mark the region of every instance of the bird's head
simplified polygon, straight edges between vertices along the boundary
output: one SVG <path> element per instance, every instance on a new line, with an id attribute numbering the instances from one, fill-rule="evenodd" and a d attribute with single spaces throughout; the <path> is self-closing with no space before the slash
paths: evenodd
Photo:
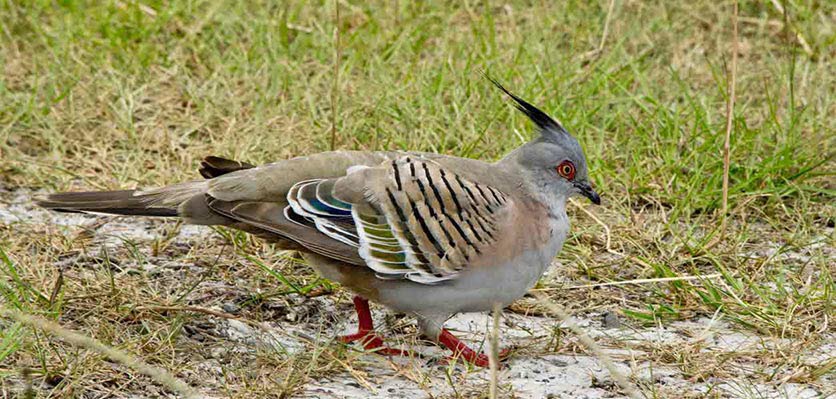
<path id="1" fill-rule="evenodd" d="M 526 178 L 542 192 L 563 202 L 572 195 L 582 195 L 595 204 L 600 204 L 600 197 L 590 185 L 587 162 L 583 150 L 578 141 L 565 130 L 562 125 L 542 111 L 509 91 L 493 79 L 489 78 L 494 84 L 514 100 L 516 108 L 526 115 L 539 128 L 539 135 L 504 158 L 502 162 L 514 162 L 527 174 Z"/>

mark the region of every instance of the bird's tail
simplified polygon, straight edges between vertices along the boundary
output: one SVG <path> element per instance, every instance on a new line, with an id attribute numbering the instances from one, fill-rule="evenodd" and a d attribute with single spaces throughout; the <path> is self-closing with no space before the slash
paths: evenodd
<path id="1" fill-rule="evenodd" d="M 124 215 L 170 217 L 185 216 L 188 220 L 193 215 L 187 209 L 184 215 L 181 206 L 196 196 L 205 194 L 208 188 L 207 180 L 187 182 L 150 190 L 131 190 L 84 192 L 68 192 L 51 194 L 45 197 L 36 199 L 38 205 L 45 208 L 65 212 L 98 213 Z M 239 170 L 253 168 L 251 164 L 210 156 L 201 161 L 200 174 L 209 179 Z M 192 222 L 202 224 L 199 217 Z"/>
<path id="2" fill-rule="evenodd" d="M 63 212 L 96 213 L 123 215 L 168 217 L 178 217 L 178 206 L 194 196 L 205 192 L 206 185 L 204 181 L 194 181 L 146 191 L 132 190 L 54 193 L 42 198 L 37 198 L 36 202 L 39 206 L 49 209 Z"/>

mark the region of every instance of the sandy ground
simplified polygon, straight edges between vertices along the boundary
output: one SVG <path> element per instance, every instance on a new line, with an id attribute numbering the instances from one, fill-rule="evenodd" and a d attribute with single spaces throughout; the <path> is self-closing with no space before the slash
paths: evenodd
<path id="1" fill-rule="evenodd" d="M 650 328 L 637 326 L 597 313 L 577 315 L 577 322 L 614 357 L 620 369 L 641 383 L 648 394 L 660 397 L 821 398 L 833 393 L 836 385 L 833 375 L 827 375 L 815 384 L 782 383 L 781 370 L 777 370 L 776 382 L 764 383 L 753 380 L 750 376 L 764 372 L 756 358 L 736 355 L 780 346 L 780 340 L 738 330 L 724 321 L 704 317 Z M 609 374 L 594 357 L 588 356 L 565 329 L 559 345 L 553 342 L 558 321 L 547 317 L 528 316 L 505 311 L 501 325 L 501 346 L 517 348 L 498 375 L 502 397 L 539 398 L 620 398 Z M 238 321 L 205 316 L 201 332 L 185 335 L 184 339 L 200 340 L 195 334 L 212 334 L 224 343 L 194 354 L 194 367 L 179 376 L 205 393 L 222 397 L 218 390 L 229 376 L 222 366 L 229 357 L 249 358 L 265 348 L 287 354 L 311 350 L 310 338 L 328 343 L 339 332 L 352 332 L 356 319 L 344 294 L 311 298 L 299 298 L 293 312 L 306 315 L 301 323 L 278 320 L 263 323 L 261 329 Z M 441 362 L 447 353 L 427 342 L 413 342 L 405 347 L 423 354 L 423 358 L 404 358 L 390 359 L 370 354 L 362 354 L 352 366 L 357 372 L 345 372 L 313 378 L 295 398 L 413 398 L 467 396 L 486 392 L 490 372 Z M 0 192 L 0 224 L 13 232 L 16 227 L 49 223 L 59 225 L 71 233 L 103 221 L 107 217 L 45 212 L 32 206 L 30 191 Z M 665 364 L 646 361 L 654 347 L 689 345 L 738 365 L 740 372 L 737 376 L 698 378 L 679 369 L 674 358 Z M 118 217 L 97 228 L 92 245 L 117 248 L 129 239 L 143 251 L 148 251 L 148 242 L 156 239 L 161 221 Z M 451 319 L 446 326 L 477 346 L 481 344 L 490 318 L 483 314 L 464 314 Z M 202 240 L 219 240 L 216 233 L 204 227 L 185 226 L 180 229 L 174 242 L 187 246 Z M 823 347 L 812 348 L 800 355 L 814 365 L 831 358 L 836 351 L 836 337 L 831 335 Z M 146 272 L 176 273 L 173 262 L 149 256 L 147 264 L 136 266 Z M 376 307 L 376 322 L 391 341 L 396 332 L 391 331 L 392 317 Z M 323 331 L 330 323 L 322 318 L 340 320 L 335 331 Z M 126 392 L 126 397 L 146 397 L 140 392 Z M 410 319 L 404 318 L 394 322 L 409 327 Z M 233 309 L 215 305 L 214 310 L 229 311 Z M 289 313 L 287 319 L 300 318 Z"/>

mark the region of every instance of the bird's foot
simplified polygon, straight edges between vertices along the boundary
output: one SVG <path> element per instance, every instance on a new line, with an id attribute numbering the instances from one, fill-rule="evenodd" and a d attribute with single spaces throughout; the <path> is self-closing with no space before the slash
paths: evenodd
<path id="1" fill-rule="evenodd" d="M 372 331 L 360 331 L 356 333 L 340 336 L 338 338 L 340 342 L 345 343 L 351 343 L 371 337 L 373 339 L 380 340 L 380 338 L 375 335 Z"/>
<path id="2" fill-rule="evenodd" d="M 442 332 L 439 336 L 438 341 L 447 348 L 451 350 L 453 354 L 445 358 L 444 363 L 448 363 L 458 359 L 462 359 L 476 366 L 486 368 L 490 366 L 490 361 L 488 356 L 482 353 L 473 350 L 447 330 L 442 328 Z M 510 347 L 499 351 L 499 362 L 509 358 L 511 351 Z"/>
<path id="3" fill-rule="evenodd" d="M 472 350 L 476 357 L 464 353 L 449 355 L 442 359 L 441 364 L 448 364 L 455 363 L 462 359 L 469 363 L 479 367 L 486 368 L 490 368 L 490 361 L 488 356 L 482 353 L 478 353 Z M 511 353 L 511 349 L 505 348 L 500 351 L 499 356 L 499 361 L 502 362 L 509 358 Z M 504 367 L 500 363 L 499 368 Z"/>
<path id="4" fill-rule="evenodd" d="M 360 342 L 363 346 L 365 350 L 386 356 L 411 356 L 412 352 L 405 350 L 392 348 L 384 346 L 383 340 L 372 331 L 365 330 L 367 331 L 359 331 L 356 333 L 338 337 L 339 340 L 344 343 Z"/>
<path id="5" fill-rule="evenodd" d="M 404 350 L 391 348 L 384 346 L 383 341 L 380 337 L 375 334 L 371 314 L 367 300 L 359 296 L 355 296 L 353 300 L 358 317 L 358 332 L 356 333 L 338 337 L 342 343 L 350 343 L 359 341 L 367 351 L 369 351 L 386 356 L 412 356 L 412 352 Z"/>

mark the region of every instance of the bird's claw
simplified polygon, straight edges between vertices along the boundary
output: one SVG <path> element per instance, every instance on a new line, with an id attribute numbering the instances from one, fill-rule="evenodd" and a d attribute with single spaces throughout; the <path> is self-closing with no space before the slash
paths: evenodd
<path id="1" fill-rule="evenodd" d="M 338 337 L 341 342 L 346 343 L 360 342 L 365 350 L 385 356 L 413 356 L 413 352 L 407 350 L 392 348 L 385 346 L 383 340 L 372 331 L 360 331 L 356 333 Z"/>
<path id="2" fill-rule="evenodd" d="M 445 365 L 454 364 L 462 360 L 478 367 L 486 368 L 490 367 L 490 363 L 489 356 L 483 353 L 476 354 L 475 356 L 467 352 L 449 355 L 448 355 L 439 361 L 440 364 Z M 500 362 L 499 369 L 503 367 L 502 363 L 509 358 L 512 352 L 512 348 L 506 348 L 499 351 L 498 361 Z"/>

